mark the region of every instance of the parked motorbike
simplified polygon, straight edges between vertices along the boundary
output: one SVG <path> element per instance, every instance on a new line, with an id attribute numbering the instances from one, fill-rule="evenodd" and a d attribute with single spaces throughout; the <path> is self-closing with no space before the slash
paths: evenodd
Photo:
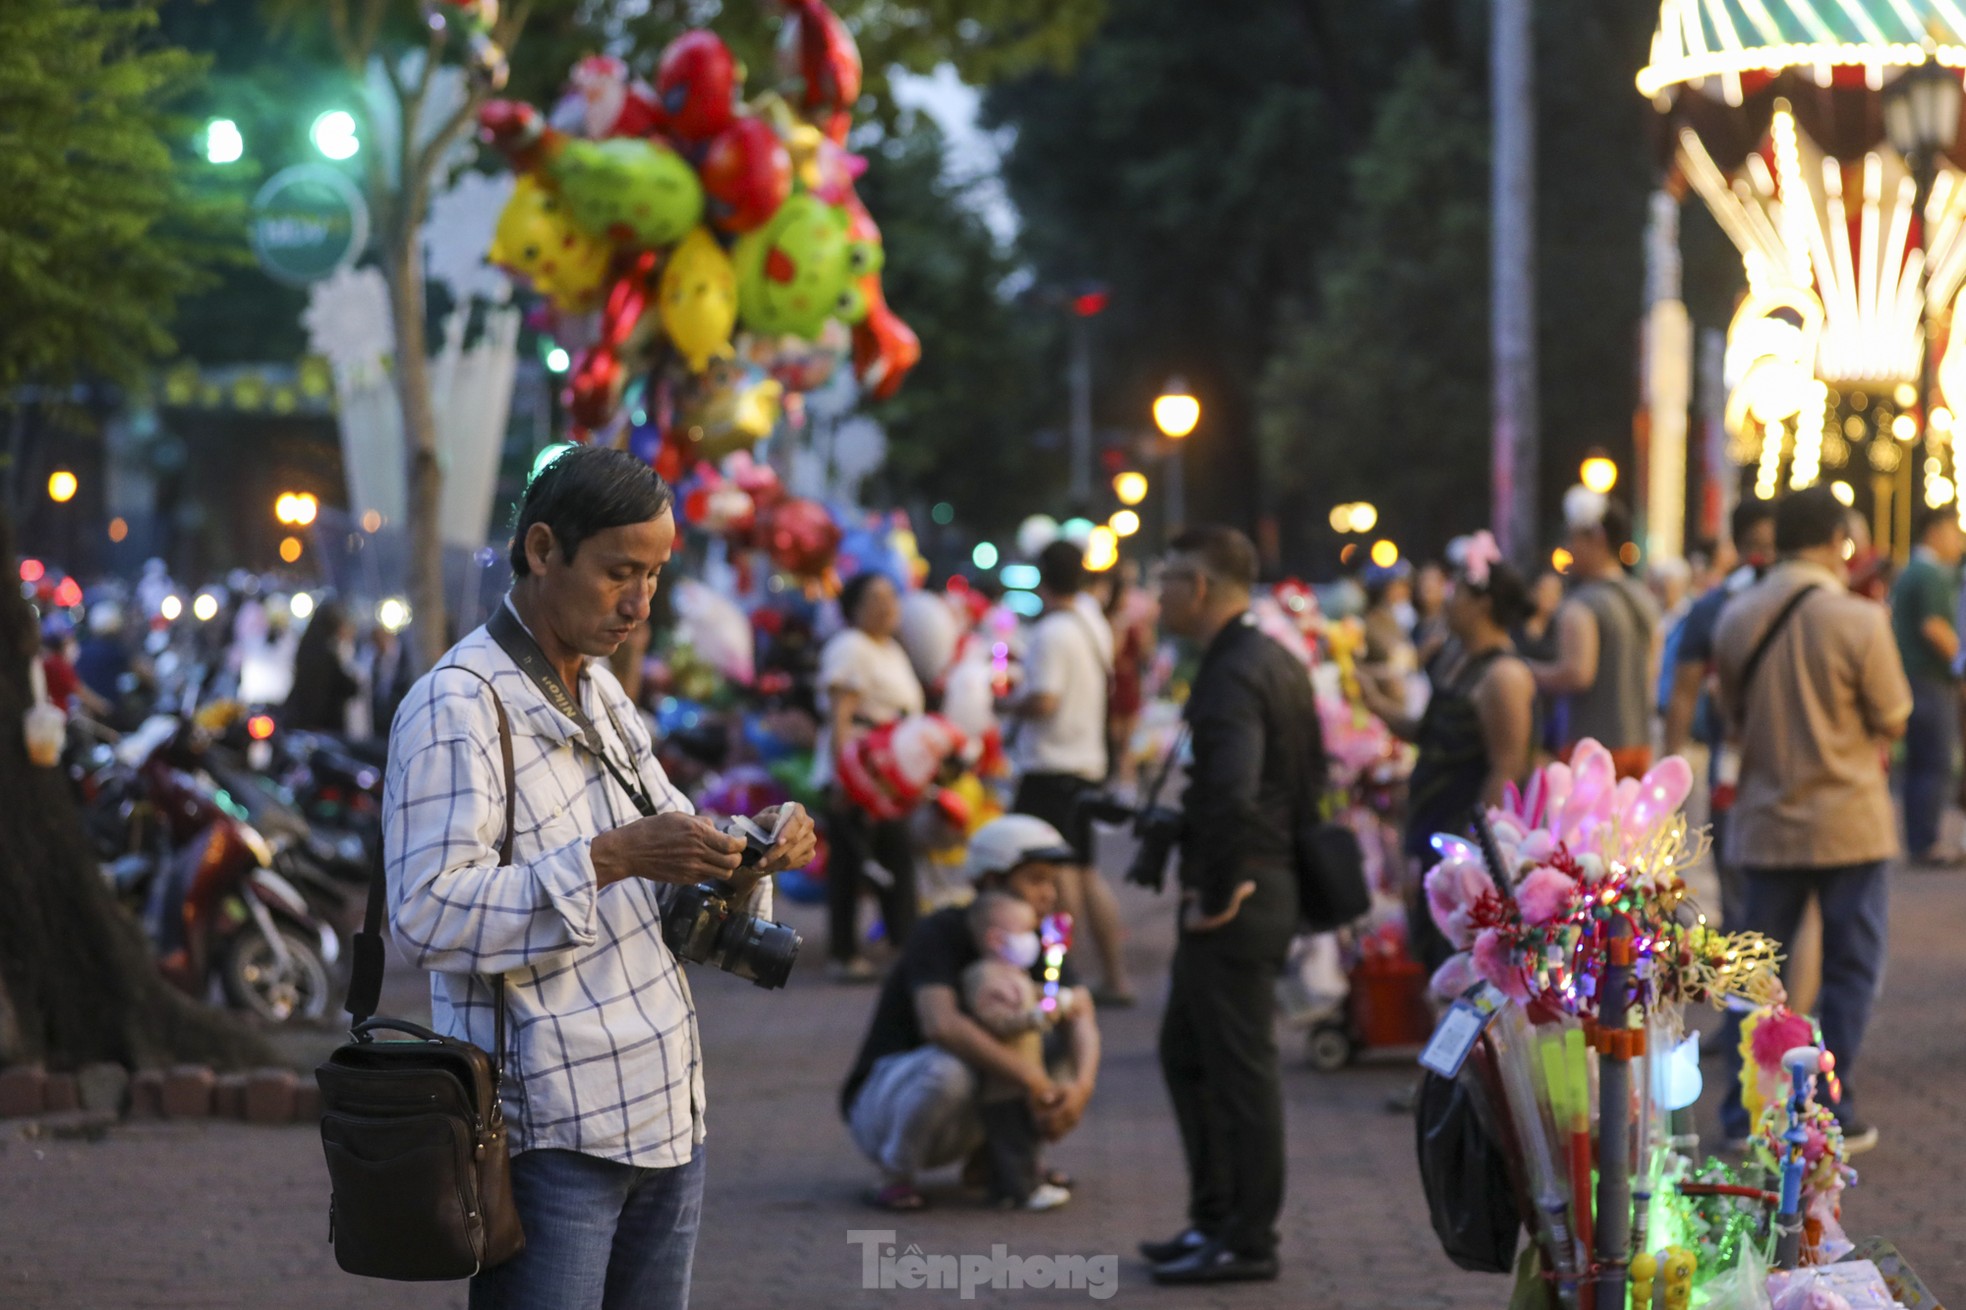
<path id="1" fill-rule="evenodd" d="M 156 951 L 160 973 L 189 995 L 208 1000 L 216 988 L 230 1004 L 273 1022 L 322 1017 L 333 1003 L 330 968 L 340 957 L 340 937 L 278 867 L 281 849 L 253 822 L 240 790 L 221 781 L 208 766 L 206 736 L 193 722 L 158 714 L 124 737 L 74 721 L 93 740 L 72 752 L 71 770 L 106 876 L 120 898 L 142 921 Z M 277 839 L 283 847 L 298 835 L 286 830 Z"/>

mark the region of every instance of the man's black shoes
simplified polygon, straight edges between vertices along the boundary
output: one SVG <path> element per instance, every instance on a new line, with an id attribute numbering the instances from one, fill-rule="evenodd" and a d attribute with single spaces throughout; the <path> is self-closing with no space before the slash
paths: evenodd
<path id="1" fill-rule="evenodd" d="M 1174 1260 L 1155 1264 L 1151 1271 L 1153 1282 L 1166 1285 L 1205 1284 L 1250 1281 L 1272 1281 L 1278 1277 L 1279 1265 L 1274 1253 L 1257 1256 L 1239 1254 L 1215 1239 L 1211 1239 Z"/>
<path id="2" fill-rule="evenodd" d="M 1170 1262 L 1192 1253 L 1208 1243 L 1208 1237 L 1198 1229 L 1189 1228 L 1172 1238 L 1160 1241 L 1143 1241 L 1137 1245 L 1141 1255 L 1151 1264 L 1157 1265 Z"/>

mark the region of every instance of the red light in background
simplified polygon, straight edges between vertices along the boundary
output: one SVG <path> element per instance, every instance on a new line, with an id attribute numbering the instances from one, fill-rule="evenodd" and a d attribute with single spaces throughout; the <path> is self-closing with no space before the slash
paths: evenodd
<path id="1" fill-rule="evenodd" d="M 78 606 L 82 603 L 83 595 L 81 587 L 74 578 L 70 577 L 62 580 L 54 590 L 54 599 L 57 605 L 65 608 Z"/>
<path id="2" fill-rule="evenodd" d="M 275 729 L 275 723 L 272 717 L 266 714 L 252 715 L 248 720 L 247 725 L 248 735 L 254 740 L 264 740 L 272 736 Z"/>
<path id="3" fill-rule="evenodd" d="M 32 583 L 39 582 L 45 575 L 45 566 L 42 561 L 32 558 L 25 558 L 20 561 L 19 568 L 19 577 L 24 582 Z"/>
<path id="4" fill-rule="evenodd" d="M 1105 310 L 1109 302 L 1109 294 L 1104 291 L 1094 291 L 1081 294 L 1073 298 L 1071 305 L 1073 313 L 1081 317 L 1090 317 L 1098 315 Z"/>

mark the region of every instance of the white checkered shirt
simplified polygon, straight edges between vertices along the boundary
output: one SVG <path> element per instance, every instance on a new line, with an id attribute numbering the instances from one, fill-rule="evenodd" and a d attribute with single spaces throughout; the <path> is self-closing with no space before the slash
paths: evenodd
<path id="1" fill-rule="evenodd" d="M 690 987 L 661 935 L 657 883 L 629 877 L 599 892 L 589 847 L 594 836 L 640 817 L 633 801 L 588 752 L 578 734 L 482 627 L 465 637 L 409 691 L 393 721 L 383 807 L 390 921 L 398 949 L 411 964 L 432 971 L 433 1026 L 490 1051 L 494 1044 L 493 973 L 507 978 L 508 1026 L 504 1096 L 513 1150 L 560 1148 L 649 1168 L 686 1164 L 705 1134 L 701 1050 Z M 634 769 L 658 811 L 692 810 L 658 765 L 644 721 L 604 665 L 590 662 L 576 693 L 622 772 Z M 484 683 L 463 668 L 489 678 L 510 719 L 516 784 L 512 865 L 498 865 L 506 802 L 495 709 Z M 751 910 L 769 915 L 768 880 Z"/>

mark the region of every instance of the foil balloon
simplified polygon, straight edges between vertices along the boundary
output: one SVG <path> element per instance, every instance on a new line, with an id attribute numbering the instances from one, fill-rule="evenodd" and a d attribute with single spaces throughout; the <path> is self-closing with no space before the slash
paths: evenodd
<path id="1" fill-rule="evenodd" d="M 919 337 L 886 303 L 878 277 L 870 275 L 861 279 L 861 292 L 866 304 L 866 314 L 852 327 L 852 360 L 855 374 L 868 394 L 878 401 L 888 399 L 896 393 L 907 375 L 920 360 L 922 351 Z"/>
<path id="2" fill-rule="evenodd" d="M 707 215 L 712 225 L 726 234 L 738 234 L 756 229 L 774 215 L 791 193 L 793 169 L 791 156 L 773 126 L 761 117 L 747 116 L 739 118 L 710 142 L 698 168 L 707 200 Z"/>
<path id="3" fill-rule="evenodd" d="M 788 499 L 773 507 L 761 525 L 761 544 L 775 566 L 802 579 L 815 580 L 823 576 L 830 567 L 842 536 L 841 530 L 823 505 L 809 499 Z"/>
<path id="4" fill-rule="evenodd" d="M 616 350 L 611 346 L 597 344 L 583 352 L 570 373 L 563 398 L 568 413 L 579 427 L 591 431 L 604 426 L 617 408 L 626 375 Z"/>
<path id="5" fill-rule="evenodd" d="M 789 333 L 810 339 L 818 335 L 828 318 L 836 316 L 850 322 L 864 316 L 866 305 L 853 281 L 874 258 L 870 250 L 849 240 L 847 213 L 806 194 L 790 197 L 766 225 L 739 238 L 731 253 L 738 277 L 740 317 L 746 328 L 763 333 Z"/>
<path id="6" fill-rule="evenodd" d="M 646 137 L 657 129 L 660 118 L 653 91 L 646 83 L 631 77 L 626 61 L 611 55 L 594 55 L 581 59 L 570 72 L 568 95 L 554 113 L 554 125 L 595 141 L 615 136 Z"/>
<path id="7" fill-rule="evenodd" d="M 790 83 L 790 98 L 805 118 L 837 143 L 844 144 L 851 122 L 851 111 L 862 90 L 862 63 L 857 47 L 846 25 L 820 0 L 787 0 L 787 19 L 781 31 L 778 53 L 781 71 Z"/>
<path id="8" fill-rule="evenodd" d="M 707 229 L 700 227 L 691 231 L 676 247 L 663 270 L 657 298 L 658 313 L 668 337 L 692 373 L 702 373 L 713 358 L 728 358 L 732 352 L 730 337 L 737 317 L 737 294 L 735 274 L 729 257 Z"/>
<path id="9" fill-rule="evenodd" d="M 523 280 L 560 310 L 576 313 L 591 309 L 598 302 L 611 255 L 608 246 L 573 224 L 560 198 L 533 178 L 521 175 L 498 221 L 487 257 L 492 264 Z"/>
<path id="10" fill-rule="evenodd" d="M 654 89 L 666 134 L 687 144 L 707 141 L 728 127 L 734 117 L 738 74 L 737 63 L 725 43 L 711 31 L 695 30 L 680 35 L 663 50 L 658 65 Z"/>
<path id="11" fill-rule="evenodd" d="M 1692 771 L 1686 760 L 1678 756 L 1669 756 L 1647 772 L 1641 782 L 1635 800 L 1626 811 L 1628 829 L 1636 834 L 1647 831 L 1658 823 L 1676 813 L 1691 791 L 1693 780 Z"/>
<path id="12" fill-rule="evenodd" d="M 688 382 L 678 397 L 676 429 L 688 463 L 701 459 L 718 461 L 735 452 L 745 451 L 772 432 L 780 417 L 783 387 L 758 369 L 720 360 Z"/>
<path id="13" fill-rule="evenodd" d="M 633 248 L 654 249 L 672 245 L 699 223 L 703 212 L 703 192 L 694 170 L 675 150 L 653 140 L 618 138 L 602 141 L 566 140 L 546 165 L 546 173 L 559 186 L 573 219 L 588 231 Z"/>
<path id="14" fill-rule="evenodd" d="M 755 677 L 753 633 L 749 622 L 740 608 L 731 600 L 712 588 L 694 579 L 684 579 L 678 584 L 673 603 L 678 620 L 677 634 L 723 677 L 748 686 Z"/>

